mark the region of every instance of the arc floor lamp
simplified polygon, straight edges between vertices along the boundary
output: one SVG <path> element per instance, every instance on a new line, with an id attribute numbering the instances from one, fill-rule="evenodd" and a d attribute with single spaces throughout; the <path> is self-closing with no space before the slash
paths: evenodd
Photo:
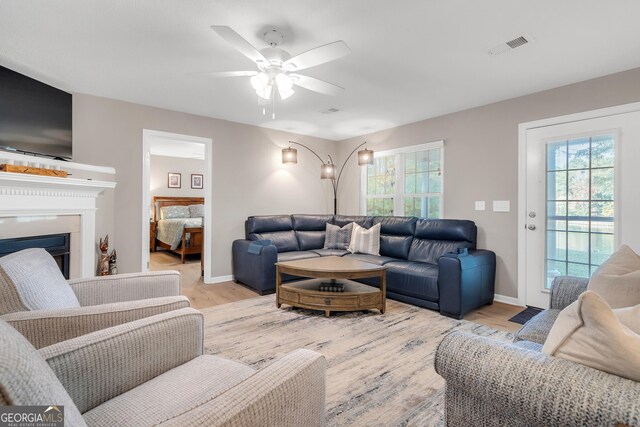
<path id="1" fill-rule="evenodd" d="M 291 147 L 292 144 L 298 145 L 308 150 L 316 156 L 321 161 L 321 179 L 331 179 L 334 197 L 334 214 L 337 214 L 337 191 L 342 173 L 347 163 L 352 156 L 358 149 L 366 144 L 366 141 L 355 148 L 346 159 L 339 171 L 336 178 L 336 167 L 330 155 L 327 156 L 328 158 L 327 162 L 323 161 L 321 157 L 313 150 L 306 145 L 293 141 L 289 141 L 289 146 L 282 149 L 282 164 L 297 164 L 297 149 Z M 366 149 L 358 151 L 358 165 L 362 166 L 374 163 L 374 151 Z"/>

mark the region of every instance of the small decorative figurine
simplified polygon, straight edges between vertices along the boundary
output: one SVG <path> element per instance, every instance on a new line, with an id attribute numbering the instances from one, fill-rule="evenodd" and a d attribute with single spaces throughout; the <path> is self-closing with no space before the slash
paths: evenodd
<path id="1" fill-rule="evenodd" d="M 100 237 L 99 245 L 101 253 L 99 265 L 98 270 L 99 275 L 104 276 L 109 275 L 110 265 L 110 257 L 108 254 L 108 234 L 103 241 Z"/>
<path id="2" fill-rule="evenodd" d="M 109 256 L 109 275 L 114 275 L 118 274 L 117 265 L 117 256 L 116 251 L 114 248 Z"/>

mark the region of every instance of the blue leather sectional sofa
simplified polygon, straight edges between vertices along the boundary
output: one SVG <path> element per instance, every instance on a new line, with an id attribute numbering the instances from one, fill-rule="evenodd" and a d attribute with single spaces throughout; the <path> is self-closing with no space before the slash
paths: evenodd
<path id="1" fill-rule="evenodd" d="M 275 262 L 333 255 L 351 257 L 387 267 L 387 297 L 396 300 L 440 311 L 444 315 L 460 319 L 468 311 L 493 302 L 495 274 L 495 255 L 492 251 L 476 249 L 477 228 L 474 222 L 466 220 L 434 220 L 409 217 L 377 217 L 330 215 L 295 215 L 253 216 L 246 221 L 246 239 L 233 241 L 233 278 L 263 294 L 275 292 Z M 342 226 L 353 221 L 366 228 L 381 222 L 380 256 L 357 254 L 352 254 L 345 250 L 323 249 L 326 223 Z M 263 247 L 259 255 L 247 252 L 251 241 L 270 239 L 272 244 Z M 285 281 L 300 278 L 284 277 Z M 378 283 L 362 280 L 372 285 Z"/>

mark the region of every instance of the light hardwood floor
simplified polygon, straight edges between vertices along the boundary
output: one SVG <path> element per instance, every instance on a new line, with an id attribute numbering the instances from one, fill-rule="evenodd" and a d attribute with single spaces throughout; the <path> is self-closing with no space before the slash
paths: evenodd
<path id="1" fill-rule="evenodd" d="M 151 254 L 151 270 L 167 270 L 171 269 L 180 271 L 182 278 L 182 294 L 189 298 L 194 308 L 204 308 L 260 296 L 257 293 L 244 286 L 230 281 L 215 284 L 205 285 L 200 274 L 200 261 L 196 258 L 188 258 L 185 264 L 181 264 L 179 256 L 166 252 L 160 251 Z M 464 319 L 493 327 L 497 329 L 514 332 L 522 326 L 507 320 L 525 308 L 497 302 L 468 313 Z"/>

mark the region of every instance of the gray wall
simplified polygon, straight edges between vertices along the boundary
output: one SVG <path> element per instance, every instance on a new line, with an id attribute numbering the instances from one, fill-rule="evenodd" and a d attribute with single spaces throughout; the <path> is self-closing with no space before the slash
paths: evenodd
<path id="1" fill-rule="evenodd" d="M 97 216 L 97 236 L 109 233 L 111 246 L 117 248 L 120 273 L 140 271 L 142 255 L 142 132 L 146 129 L 211 138 L 213 142 L 213 187 L 207 190 L 212 197 L 213 247 L 210 252 L 213 276 L 231 275 L 231 245 L 233 240 L 244 236 L 244 221 L 248 215 L 291 213 L 329 213 L 332 209 L 331 190 L 327 182 L 319 179 L 319 162 L 312 154 L 300 149 L 298 165 L 281 165 L 281 149 L 291 139 L 307 144 L 322 156 L 335 151 L 334 142 L 199 116 L 82 94 L 73 94 L 73 109 L 74 161 L 97 165 L 112 166 L 116 168 L 117 189 L 100 200 Z"/>
<path id="2" fill-rule="evenodd" d="M 150 159 L 150 191 L 151 199 L 155 196 L 196 197 L 205 197 L 204 189 L 191 189 L 191 174 L 204 174 L 205 166 L 204 160 L 175 157 L 152 155 Z M 181 188 L 168 188 L 168 173 L 181 173 Z"/>
<path id="3" fill-rule="evenodd" d="M 517 298 L 517 245 L 518 127 L 519 123 L 640 101 L 640 68 L 616 74 L 480 107 L 406 125 L 356 138 L 346 140 L 339 143 L 339 157 L 343 159 L 356 145 L 368 140 L 368 147 L 377 151 L 440 140 L 445 140 L 444 203 L 444 215 L 448 218 L 470 219 L 476 221 L 479 229 L 479 247 L 493 249 L 498 257 L 496 293 Z M 355 163 L 346 168 L 339 190 L 339 214 L 359 214 L 359 170 Z M 492 200 L 511 200 L 511 213 L 495 213 L 490 210 Z M 486 200 L 488 209 L 483 212 L 474 210 L 474 200 Z"/>

